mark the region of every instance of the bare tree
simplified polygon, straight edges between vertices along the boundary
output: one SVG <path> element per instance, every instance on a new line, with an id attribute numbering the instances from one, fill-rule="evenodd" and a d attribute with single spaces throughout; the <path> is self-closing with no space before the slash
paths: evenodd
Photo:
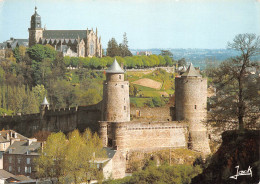
<path id="1" fill-rule="evenodd" d="M 217 91 L 217 96 L 215 104 L 214 103 L 213 117 L 218 120 L 222 120 L 224 121 L 229 120 L 233 121 L 238 122 L 239 126 L 239 130 L 244 130 L 244 123 L 255 123 L 259 118 L 260 107 L 259 106 L 260 102 L 259 95 L 259 75 L 256 75 L 259 68 L 259 62 L 252 62 L 252 57 L 260 54 L 260 37 L 253 34 L 239 34 L 232 40 L 234 41 L 228 44 L 228 48 L 238 51 L 240 54 L 237 56 L 229 59 L 221 64 L 214 72 L 214 77 L 213 81 L 216 85 Z"/>

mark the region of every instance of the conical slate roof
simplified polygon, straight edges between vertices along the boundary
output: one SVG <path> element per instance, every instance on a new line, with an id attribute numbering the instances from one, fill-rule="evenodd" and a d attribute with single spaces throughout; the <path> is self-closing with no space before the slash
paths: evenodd
<path id="1" fill-rule="evenodd" d="M 47 100 L 46 96 L 45 96 L 43 101 L 41 105 L 49 105 L 48 101 Z"/>
<path id="2" fill-rule="evenodd" d="M 119 65 L 116 59 L 115 59 L 113 63 L 107 71 L 106 69 L 106 73 L 116 73 L 121 74 L 119 73 L 124 73 L 124 71 Z"/>
<path id="3" fill-rule="evenodd" d="M 186 77 L 202 77 L 200 73 L 195 69 L 192 63 L 191 63 L 188 68 L 186 72 L 181 75 L 181 76 Z"/>

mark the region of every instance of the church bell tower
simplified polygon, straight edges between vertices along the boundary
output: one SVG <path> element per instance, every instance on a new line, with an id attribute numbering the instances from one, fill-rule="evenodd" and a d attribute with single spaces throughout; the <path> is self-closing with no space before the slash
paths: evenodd
<path id="1" fill-rule="evenodd" d="M 43 33 L 43 29 L 41 25 L 41 17 L 37 12 L 37 7 L 35 7 L 35 12 L 31 17 L 30 28 L 28 29 L 29 33 L 29 47 L 30 47 L 38 43 L 40 39 L 41 37 L 42 39 Z"/>

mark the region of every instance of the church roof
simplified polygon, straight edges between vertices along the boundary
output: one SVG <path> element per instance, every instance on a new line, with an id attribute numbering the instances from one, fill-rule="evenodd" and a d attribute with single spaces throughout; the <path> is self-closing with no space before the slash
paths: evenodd
<path id="1" fill-rule="evenodd" d="M 43 33 L 43 38 L 48 39 L 78 39 L 78 38 L 82 39 L 87 37 L 87 30 L 44 30 Z M 88 30 L 88 34 L 90 31 L 91 30 Z"/>
<path id="2" fill-rule="evenodd" d="M 45 96 L 43 101 L 41 105 L 49 105 L 48 101 L 47 100 L 46 96 Z"/>
<path id="3" fill-rule="evenodd" d="M 119 65 L 116 59 L 115 59 L 112 65 L 110 66 L 108 70 L 106 70 L 106 73 L 124 73 L 124 71 Z"/>
<path id="4" fill-rule="evenodd" d="M 183 77 L 201 77 L 201 75 L 194 67 L 192 63 L 191 63 L 188 68 L 186 72 L 181 75 Z"/>

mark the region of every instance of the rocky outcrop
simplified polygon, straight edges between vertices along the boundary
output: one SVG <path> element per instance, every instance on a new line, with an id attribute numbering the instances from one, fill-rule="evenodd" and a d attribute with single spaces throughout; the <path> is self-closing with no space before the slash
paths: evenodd
<path id="1" fill-rule="evenodd" d="M 199 175 L 192 179 L 192 184 L 248 184 L 258 184 L 260 181 L 260 161 L 259 159 L 260 155 L 259 151 L 260 147 L 260 130 L 247 130 L 243 132 L 235 131 L 227 131 L 222 134 L 222 144 L 216 153 L 212 157 L 211 162 L 207 168 Z"/>

